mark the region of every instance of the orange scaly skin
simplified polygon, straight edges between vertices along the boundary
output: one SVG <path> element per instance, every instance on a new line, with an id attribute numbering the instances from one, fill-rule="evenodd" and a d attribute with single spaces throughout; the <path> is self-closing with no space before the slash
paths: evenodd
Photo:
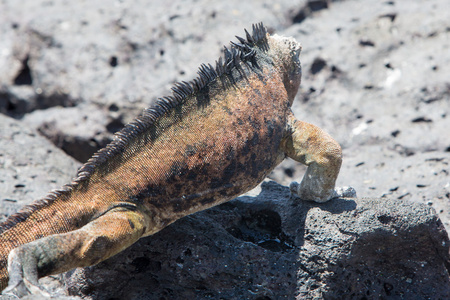
<path id="1" fill-rule="evenodd" d="M 341 148 L 331 137 L 313 125 L 296 120 L 290 109 L 300 83 L 301 73 L 299 57 L 301 47 L 294 39 L 268 35 L 261 23 L 253 27 L 253 34 L 231 46 L 231 51 L 226 50 L 224 61 L 219 60 L 216 67 L 201 65 L 198 78 L 189 83 L 181 83 L 175 87 L 173 96 L 164 98 L 117 134 L 116 140 L 93 157 L 80 171 L 72 183 L 27 207 L 0 225 L 0 289 L 20 296 L 30 293 L 45 293 L 38 285 L 38 278 L 97 263 L 118 253 L 142 237 L 153 234 L 182 217 L 227 201 L 253 188 L 263 180 L 267 174 L 287 156 L 309 166 L 307 174 L 300 185 L 294 183 L 291 188 L 303 199 L 323 202 L 340 195 L 333 189 L 341 164 Z"/>

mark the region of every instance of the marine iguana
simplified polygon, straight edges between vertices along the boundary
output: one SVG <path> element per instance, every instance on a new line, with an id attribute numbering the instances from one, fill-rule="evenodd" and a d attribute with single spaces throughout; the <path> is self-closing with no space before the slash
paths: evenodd
<path id="1" fill-rule="evenodd" d="M 309 167 L 300 184 L 293 183 L 290 189 L 302 199 L 323 202 L 339 196 L 354 195 L 351 188 L 335 189 L 335 182 L 341 166 L 342 154 L 339 144 L 318 127 L 296 119 L 290 108 L 297 93 L 302 78 L 299 57 L 302 46 L 292 38 L 269 35 L 262 23 L 253 25 L 252 35 L 245 30 L 246 38 L 238 37 L 216 62 L 214 66 L 202 63 L 195 80 L 175 84 L 172 95 L 160 99 L 140 116 L 117 133 L 113 142 L 97 153 L 80 169 L 72 182 L 25 207 L 0 225 L 0 290 L 21 296 L 30 293 L 47 293 L 38 286 L 38 278 L 72 269 L 96 264 L 120 252 L 141 238 L 155 233 L 182 217 L 228 201 L 254 188 L 285 158 L 289 157 Z"/>

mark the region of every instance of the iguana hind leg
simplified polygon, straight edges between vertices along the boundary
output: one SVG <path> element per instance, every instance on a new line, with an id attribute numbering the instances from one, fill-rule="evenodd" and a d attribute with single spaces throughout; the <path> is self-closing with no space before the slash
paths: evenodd
<path id="1" fill-rule="evenodd" d="M 282 147 L 287 156 L 295 160 L 308 166 L 307 170 L 300 184 L 293 182 L 290 187 L 292 192 L 298 195 L 301 199 L 319 202 L 325 202 L 336 197 L 353 197 L 357 195 L 352 187 L 335 188 L 335 182 L 339 173 L 342 161 L 342 151 L 340 146 L 332 137 L 317 126 L 298 120 L 291 114 L 289 121 L 289 127 L 290 134 L 286 139 Z"/>
<path id="2" fill-rule="evenodd" d="M 46 293 L 38 288 L 38 278 L 52 274 L 60 273 L 78 267 L 82 267 L 96 264 L 120 252 L 134 243 L 144 234 L 150 224 L 148 216 L 140 212 L 122 208 L 115 208 L 77 230 L 62 234 L 51 235 L 13 249 L 9 254 L 8 261 L 9 284 L 4 293 L 11 293 L 20 296 L 31 293 Z"/>

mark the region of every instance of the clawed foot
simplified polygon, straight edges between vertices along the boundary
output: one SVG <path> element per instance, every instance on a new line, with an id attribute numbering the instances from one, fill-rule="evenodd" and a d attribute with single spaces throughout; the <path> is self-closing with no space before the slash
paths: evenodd
<path id="1" fill-rule="evenodd" d="M 296 182 L 292 182 L 289 187 L 292 195 L 296 196 L 303 200 L 314 201 L 319 203 L 323 203 L 335 198 L 352 198 L 356 197 L 356 190 L 352 187 L 336 187 L 335 189 L 331 189 L 327 191 L 320 191 L 318 188 L 313 190 L 305 188 L 302 188 L 300 183 Z"/>
<path id="2" fill-rule="evenodd" d="M 353 198 L 357 197 L 356 191 L 353 187 L 347 186 L 343 186 L 345 187 L 336 187 L 334 191 L 336 196 L 333 198 Z"/>
<path id="3" fill-rule="evenodd" d="M 8 272 L 10 277 L 8 286 L 1 294 L 7 295 L 11 295 L 15 296 L 19 298 L 30 294 L 43 296 L 44 297 L 50 297 L 51 295 L 46 291 L 39 287 L 37 280 L 38 280 L 37 271 L 35 261 L 31 260 L 31 261 L 35 263 L 30 263 L 29 259 L 24 259 L 24 251 L 20 247 L 12 250 L 9 255 L 8 260 Z"/>
<path id="4" fill-rule="evenodd" d="M 2 295 L 10 295 L 19 298 L 32 294 L 33 295 L 38 295 L 44 297 L 50 298 L 51 296 L 48 292 L 40 288 L 39 286 L 32 283 L 26 279 L 25 278 L 19 282 L 10 284 L 8 286 L 2 293 Z"/>

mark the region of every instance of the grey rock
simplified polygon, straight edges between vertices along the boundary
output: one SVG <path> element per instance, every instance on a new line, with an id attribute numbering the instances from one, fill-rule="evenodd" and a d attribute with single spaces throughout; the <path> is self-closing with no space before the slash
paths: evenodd
<path id="1" fill-rule="evenodd" d="M 30 203 L 34 200 L 44 197 L 50 190 L 58 188 L 67 183 L 76 175 L 76 171 L 80 164 L 53 145 L 46 139 L 41 136 L 35 131 L 29 128 L 22 123 L 1 114 L 0 115 L 0 192 L 0 222 L 4 221 L 6 217 L 17 211 L 23 206 Z"/>
<path id="2" fill-rule="evenodd" d="M 274 182 L 265 182 L 258 197 L 244 196 L 222 205 L 184 218 L 155 235 L 141 240 L 122 253 L 96 266 L 76 270 L 67 274 L 66 279 L 69 293 L 90 299 L 107 299 L 112 296 L 122 299 L 287 299 L 322 298 L 329 299 L 394 298 L 417 299 L 437 298 L 444 299 L 449 297 L 450 271 L 449 240 L 444 227 L 432 208 L 423 205 L 400 200 L 367 198 L 359 199 L 336 199 L 324 204 L 305 202 L 290 197 L 289 189 Z"/>
<path id="3" fill-rule="evenodd" d="M 221 45 L 238 34 L 244 34 L 242 29 L 256 22 L 264 21 L 280 28 L 286 9 L 295 9 L 298 5 L 286 0 L 275 3 L 263 3 L 254 0 L 243 3 L 235 0 L 210 5 L 209 1 L 201 1 L 153 3 L 145 0 L 141 0 L 131 3 L 120 1 L 113 5 L 94 2 L 85 2 L 74 5 L 69 3 L 27 0 L 16 6 L 15 1 L 4 0 L 1 4 L 0 17 L 3 21 L 0 30 L 5 33 L 3 51 L 0 57 L 0 67 L 6 71 L 0 75 L 0 81 L 8 85 L 27 85 L 32 87 L 41 99 L 63 98 L 76 104 L 89 100 L 100 105 L 113 103 L 126 107 L 144 101 L 146 105 L 156 97 L 161 97 L 169 91 L 173 80 L 185 80 L 193 77 L 201 63 L 215 61 L 220 53 Z M 42 12 L 48 17 L 42 19 Z M 22 76 L 27 80 L 19 80 Z"/>
<path id="4" fill-rule="evenodd" d="M 56 146 L 72 157 L 83 163 L 87 161 L 98 149 L 106 146 L 113 138 L 113 132 L 106 130 L 111 128 L 114 132 L 118 126 L 114 126 L 115 122 L 123 125 L 119 119 L 112 119 L 107 112 L 97 109 L 91 105 L 84 105 L 81 107 L 72 107 L 62 110 L 58 107 L 54 107 L 43 110 L 37 110 L 28 114 L 22 119 L 24 123 L 33 128 L 36 128 L 39 133 L 48 139 Z"/>

